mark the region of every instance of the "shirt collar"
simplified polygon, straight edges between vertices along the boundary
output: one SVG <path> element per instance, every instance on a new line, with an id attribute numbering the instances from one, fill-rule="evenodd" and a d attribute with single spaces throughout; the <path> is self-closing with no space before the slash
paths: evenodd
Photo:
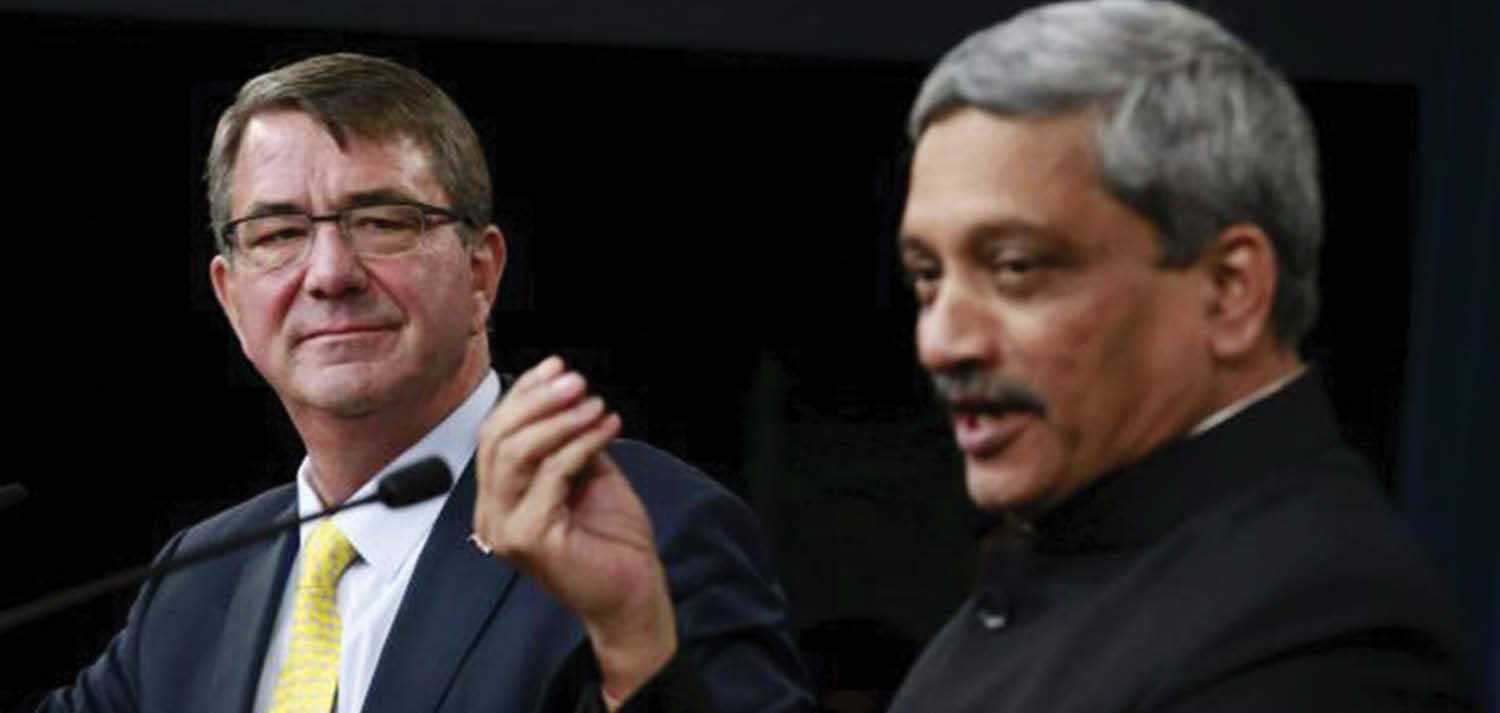
<path id="1" fill-rule="evenodd" d="M 376 505 L 351 509 L 333 516 L 334 522 L 355 548 L 362 561 L 373 566 L 382 580 L 394 577 L 423 541 L 449 496 L 445 495 L 398 509 Z M 464 472 L 475 450 L 479 426 L 498 398 L 501 388 L 500 379 L 491 371 L 459 407 L 415 444 L 389 463 L 352 495 L 351 500 L 373 494 L 379 481 L 401 467 L 434 456 L 441 458 L 454 475 Z M 304 456 L 296 477 L 299 515 L 306 516 L 321 510 L 323 506 L 311 483 L 312 467 L 310 459 Z M 304 524 L 300 530 L 304 542 L 316 522 Z"/>
<path id="2" fill-rule="evenodd" d="M 1201 421 L 1188 433 L 1188 437 L 1196 437 L 1217 426 L 1251 405 L 1278 391 L 1303 374 L 1306 370 L 1306 365 L 1299 365 L 1296 369 L 1269 383 L 1212 414 Z"/>

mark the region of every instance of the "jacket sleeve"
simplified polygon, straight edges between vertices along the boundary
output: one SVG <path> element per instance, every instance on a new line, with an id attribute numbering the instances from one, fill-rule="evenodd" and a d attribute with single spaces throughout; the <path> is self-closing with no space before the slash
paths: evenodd
<path id="1" fill-rule="evenodd" d="M 625 702 L 616 713 L 718 713 L 718 709 L 691 657 L 679 651 L 663 669 Z M 608 713 L 599 689 L 599 676 L 591 650 L 586 643 L 575 649 L 556 676 L 540 709 L 541 713 Z"/>
<path id="2" fill-rule="evenodd" d="M 673 601 L 680 641 L 678 653 L 662 672 L 626 703 L 626 711 L 680 711 L 736 713 L 795 713 L 814 710 L 806 673 L 787 626 L 786 602 L 775 577 L 766 540 L 752 512 L 741 501 L 690 467 L 644 444 L 630 443 L 611 451 L 643 497 L 652 518 Z M 552 680 L 544 700 L 546 713 L 568 713 L 591 710 L 588 705 L 602 705 L 592 653 L 585 641 Z"/>
<path id="3" fill-rule="evenodd" d="M 685 655 L 723 713 L 791 713 L 814 709 L 806 673 L 788 629 L 785 599 L 775 579 L 765 539 L 748 507 L 726 494 L 715 494 L 695 504 L 661 546 Z"/>

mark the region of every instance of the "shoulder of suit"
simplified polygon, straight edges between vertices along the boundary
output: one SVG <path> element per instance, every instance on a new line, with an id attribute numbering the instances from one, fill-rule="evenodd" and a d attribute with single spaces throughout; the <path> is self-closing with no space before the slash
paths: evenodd
<path id="1" fill-rule="evenodd" d="M 643 442 L 627 439 L 618 439 L 609 446 L 609 454 L 637 487 L 647 489 L 662 486 L 675 490 L 682 494 L 699 491 L 715 494 L 729 494 L 718 482 L 693 465 L 664 450 Z"/>
<path id="2" fill-rule="evenodd" d="M 609 448 L 609 453 L 632 484 L 645 504 L 660 535 L 678 521 L 679 516 L 689 512 L 748 513 L 749 507 L 737 496 L 702 470 L 663 450 L 643 442 L 619 438 Z"/>
<path id="3" fill-rule="evenodd" d="M 295 484 L 290 482 L 263 492 L 249 499 L 211 516 L 191 526 L 183 533 L 182 544 L 187 546 L 215 540 L 267 525 L 279 516 L 294 513 L 296 494 Z"/>
<path id="4" fill-rule="evenodd" d="M 1381 627 L 1425 632 L 1440 639 L 1451 638 L 1453 621 L 1444 613 L 1446 594 L 1364 461 L 1349 448 L 1338 446 L 1305 461 L 1266 473 L 1263 482 L 1186 524 L 1156 548 L 1152 555 L 1173 563 L 1157 569 L 1155 585 L 1185 620 L 1252 627 L 1261 641 L 1275 641 L 1279 630 L 1285 649 L 1359 634 Z"/>

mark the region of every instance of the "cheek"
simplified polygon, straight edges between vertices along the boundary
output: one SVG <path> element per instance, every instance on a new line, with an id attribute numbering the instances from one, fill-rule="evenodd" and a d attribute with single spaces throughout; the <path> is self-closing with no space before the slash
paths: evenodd
<path id="1" fill-rule="evenodd" d="M 1101 330 L 1103 326 L 1100 305 L 1080 301 L 1056 306 L 1039 313 L 1017 333 L 1016 348 L 1022 376 L 1035 382 L 1034 386 L 1042 390 L 1051 409 L 1054 401 L 1071 402 L 1073 393 L 1086 387 L 1083 382 L 1100 368 L 1100 361 L 1107 357 L 1100 348 Z"/>
<path id="2" fill-rule="evenodd" d="M 408 320 L 418 320 L 439 331 L 468 330 L 474 322 L 476 298 L 470 288 L 466 267 L 447 254 L 434 254 L 408 269 L 393 273 L 385 283 Z"/>
<path id="3" fill-rule="evenodd" d="M 1168 292 L 1144 288 L 1135 290 L 1121 290 L 1091 306 L 1087 315 L 1066 322 L 1065 346 L 1058 354 L 1058 364 L 1068 364 L 1071 372 L 1063 374 L 1071 424 L 1077 428 L 1076 441 L 1088 441 L 1085 450 L 1110 450 L 1140 441 L 1143 434 L 1154 428 L 1163 403 L 1173 401 L 1181 386 L 1194 380 L 1191 362 L 1183 359 L 1192 331 L 1191 318 Z"/>
<path id="4" fill-rule="evenodd" d="M 473 304 L 469 322 L 470 334 L 478 334 L 485 331 L 488 314 L 488 303 L 486 295 L 481 290 L 475 290 L 471 292 Z"/>
<path id="5" fill-rule="evenodd" d="M 1033 334 L 1021 345 L 1025 350 L 1023 372 L 1042 393 L 1047 403 L 1049 424 L 1060 441 L 1056 444 L 1069 452 L 1113 427 L 1105 423 L 1113 414 L 1123 413 L 1144 375 L 1139 372 L 1140 323 L 1127 301 L 1118 295 L 1102 293 L 1056 306 L 1037 318 Z"/>
<path id="6" fill-rule="evenodd" d="M 279 335 L 295 290 L 278 282 L 267 280 L 239 292 L 237 301 L 240 330 L 246 351 L 259 354 L 269 351 Z"/>

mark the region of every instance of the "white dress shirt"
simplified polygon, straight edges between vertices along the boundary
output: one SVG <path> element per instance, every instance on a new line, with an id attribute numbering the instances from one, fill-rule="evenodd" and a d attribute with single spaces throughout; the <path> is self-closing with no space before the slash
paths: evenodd
<path id="1" fill-rule="evenodd" d="M 448 494 L 396 510 L 377 505 L 352 509 L 332 516 L 334 523 L 350 541 L 359 555 L 337 584 L 336 601 L 342 627 L 336 713 L 358 713 L 362 708 L 381 652 L 421 552 L 436 519 L 447 500 Z M 499 379 L 492 371 L 454 412 L 352 495 L 354 499 L 373 493 L 379 480 L 400 467 L 435 455 L 442 458 L 456 478 L 466 468 L 476 447 L 478 427 L 496 402 L 500 391 Z M 279 672 L 289 653 L 291 612 L 302 561 L 300 542 L 306 542 L 317 522 L 302 525 L 298 552 L 287 581 L 258 684 L 253 713 L 265 713 L 270 707 Z M 297 472 L 298 512 L 305 516 L 324 508 L 311 483 L 311 462 L 305 457 Z"/>
<path id="2" fill-rule="evenodd" d="M 1198 436 L 1232 417 L 1246 408 L 1280 390 L 1306 372 L 1306 365 L 1301 365 L 1293 371 L 1265 385 L 1260 388 L 1212 414 L 1198 423 L 1188 434 L 1189 438 Z"/>

